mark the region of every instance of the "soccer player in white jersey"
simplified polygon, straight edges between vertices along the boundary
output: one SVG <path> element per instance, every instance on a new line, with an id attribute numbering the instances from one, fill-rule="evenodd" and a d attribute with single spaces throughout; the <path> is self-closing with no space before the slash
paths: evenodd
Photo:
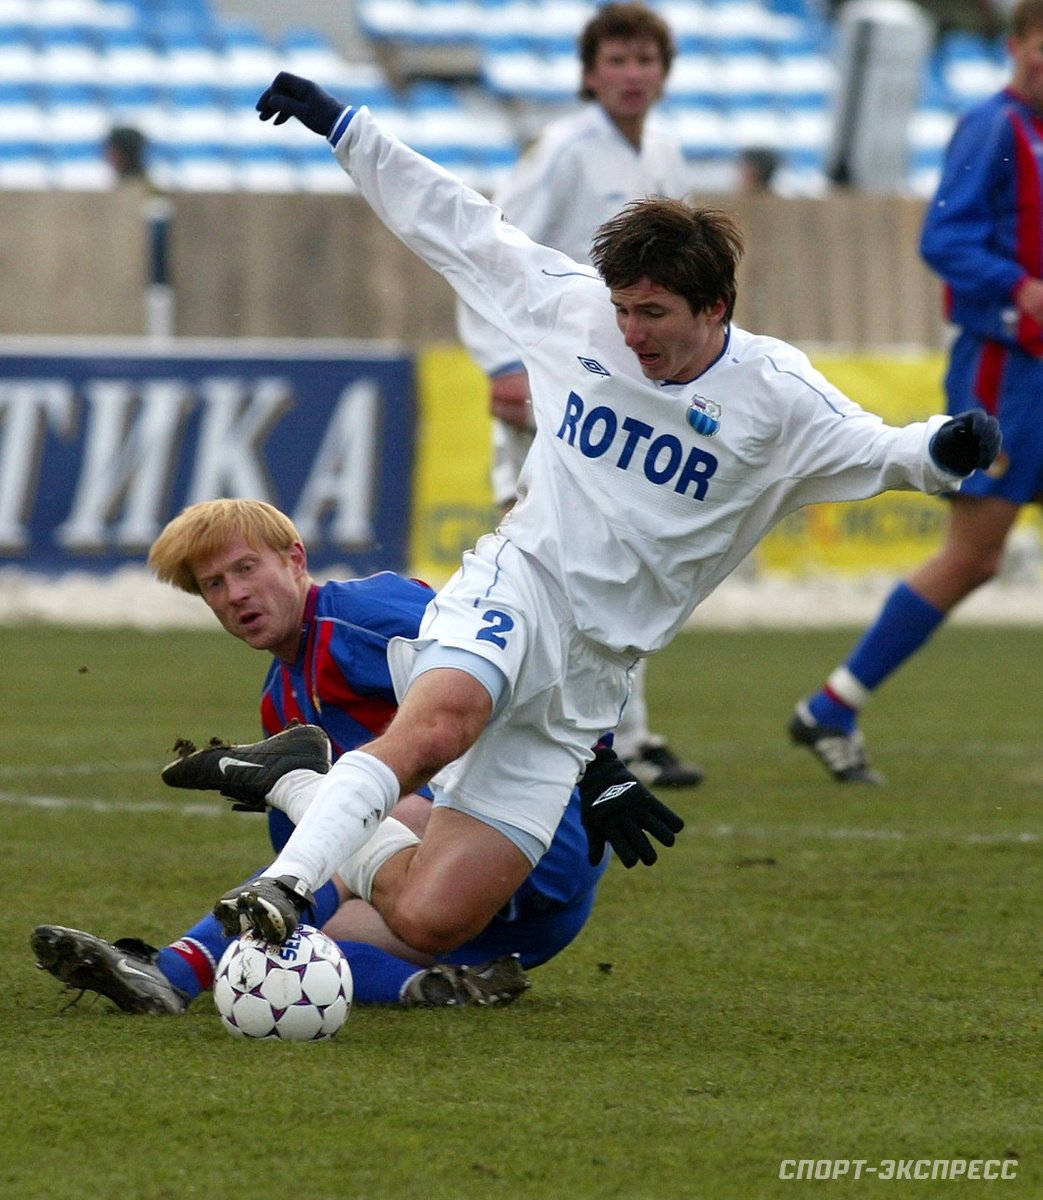
<path id="1" fill-rule="evenodd" d="M 561 250 L 576 261 L 589 265 L 593 232 L 630 200 L 653 195 L 683 197 L 689 189 L 689 170 L 679 143 L 656 124 L 652 111 L 662 94 L 677 49 L 670 28 L 659 14 L 640 3 L 611 3 L 600 6 L 581 31 L 577 44 L 582 70 L 580 97 L 587 102 L 579 110 L 550 122 L 493 198 L 510 222 L 537 242 Z M 458 336 L 489 378 L 493 433 L 492 485 L 494 502 L 504 511 L 516 500 L 518 477 L 534 433 L 527 374 L 514 341 L 463 301 L 458 302 Z M 679 760 L 661 735 L 651 732 L 645 693 L 644 665 L 635 668 L 629 700 L 615 735 L 614 749 L 635 775 L 651 788 L 695 786 L 704 777 L 701 768 Z"/>
<path id="2" fill-rule="evenodd" d="M 518 888 L 547 847 L 598 734 L 619 720 L 634 664 L 668 644 L 693 611 L 777 521 L 803 504 L 862 498 L 893 488 L 948 490 L 999 453 L 998 424 L 982 411 L 895 427 L 860 409 L 817 372 L 803 354 L 781 341 L 745 332 L 731 324 L 741 235 L 729 215 L 662 198 L 634 201 L 597 233 L 591 270 L 531 240 L 503 220 L 499 208 L 382 130 L 368 110 L 345 107 L 310 81 L 281 72 L 257 103 L 262 118 L 297 119 L 326 139 L 368 203 L 393 232 L 518 342 L 530 380 L 537 432 L 520 481 L 518 502 L 496 532 L 483 537 L 427 608 L 417 639 L 392 641 L 388 655 L 401 706 L 383 734 L 334 763 L 306 814 L 266 875 L 221 896 L 213 910 L 228 930 L 248 929 L 277 943 L 290 934 L 311 891 L 337 872 L 355 895 L 371 900 L 396 935 L 422 952 L 442 953 L 482 928 Z M 436 803 L 420 845 L 406 849 L 387 815 L 399 797 L 431 780 Z M 605 806 L 626 815 L 626 792 L 611 788 Z"/>

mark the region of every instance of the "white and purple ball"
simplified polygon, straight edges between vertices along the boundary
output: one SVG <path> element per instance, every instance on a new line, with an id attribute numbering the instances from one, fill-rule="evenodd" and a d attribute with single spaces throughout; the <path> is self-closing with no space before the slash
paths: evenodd
<path id="1" fill-rule="evenodd" d="M 223 1025 L 235 1036 L 292 1041 L 317 1041 L 332 1038 L 344 1024 L 351 1010 L 353 981 L 349 964 L 337 944 L 316 928 L 304 924 L 283 944 L 266 943 L 246 933 L 230 945 L 219 962 L 214 983 L 214 1002 Z"/>

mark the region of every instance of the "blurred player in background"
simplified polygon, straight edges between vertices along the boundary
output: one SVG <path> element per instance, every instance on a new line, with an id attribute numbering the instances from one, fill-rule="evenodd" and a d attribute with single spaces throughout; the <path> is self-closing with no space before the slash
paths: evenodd
<path id="1" fill-rule="evenodd" d="M 988 471 L 977 470 L 949 500 L 948 527 L 941 549 L 893 590 L 874 624 L 817 693 L 798 702 L 788 728 L 793 742 L 811 750 L 837 781 L 880 784 L 884 778 L 869 765 L 857 717 L 874 691 L 927 642 L 957 604 L 997 574 L 1008 536 L 1023 505 L 1040 500 L 1043 490 L 1043 423 L 1040 419 L 1043 371 L 1043 0 L 1022 0 L 1012 11 L 1008 47 L 1014 70 L 1009 85 L 962 117 L 950 144 L 938 190 L 927 212 L 921 242 L 922 255 L 945 282 L 949 316 L 959 331 L 951 350 L 945 386 L 950 414 L 976 407 L 999 418 L 1004 452 Z"/>
<path id="2" fill-rule="evenodd" d="M 785 515 L 808 503 L 867 497 L 888 489 L 949 490 L 999 452 L 998 425 L 981 411 L 894 427 L 862 410 L 815 371 L 804 354 L 777 339 L 748 333 L 732 325 L 742 234 L 729 214 L 660 197 L 633 201 L 596 232 L 592 269 L 531 241 L 482 196 L 386 132 L 367 109 L 347 106 L 307 79 L 281 72 L 257 102 L 262 119 L 297 120 L 327 140 L 361 194 L 389 229 L 518 344 L 528 373 L 536 431 L 520 480 L 519 499 L 497 530 L 481 539 L 427 608 L 417 639 L 391 641 L 387 655 L 401 704 L 378 738 L 340 757 L 319 785 L 314 802 L 266 874 L 219 897 L 214 910 L 226 928 L 281 942 L 294 931 L 314 889 L 338 872 L 354 895 L 371 900 L 394 933 L 413 948 L 436 954 L 475 935 L 525 881 L 549 847 L 596 738 L 619 723 L 635 663 L 669 644 L 695 609 Z M 404 852 L 386 818 L 402 795 L 429 781 L 437 794 L 420 846 Z M 608 828 L 630 817 L 634 781 L 599 794 L 592 807 Z"/>
<path id="3" fill-rule="evenodd" d="M 153 546 L 149 562 L 160 579 L 202 597 L 227 631 L 251 647 L 274 655 L 262 692 L 261 718 L 269 743 L 188 753 L 163 771 L 172 786 L 219 789 L 247 809 L 268 810 L 272 845 L 278 852 L 308 808 L 331 759 L 374 737 L 395 713 L 395 699 L 386 655 L 391 637 L 413 637 L 433 593 L 426 585 L 386 572 L 363 579 L 317 585 L 308 573 L 305 547 L 292 521 L 272 506 L 256 500 L 218 500 L 192 505 L 168 525 Z M 570 798 L 553 844 L 529 878 L 484 930 L 437 963 L 396 940 L 370 905 L 350 897 L 338 878 L 317 890 L 310 920 L 339 941 L 352 966 L 357 1001 L 435 1005 L 505 1003 L 528 987 L 523 968 L 535 967 L 566 948 L 585 924 L 608 860 L 603 842 L 589 853 L 578 791 Z M 40 964 L 71 987 L 99 992 L 130 1012 L 181 1013 L 195 996 L 211 987 L 217 962 L 231 940 L 211 914 L 159 951 L 134 938 L 111 944 L 86 932 L 59 926 L 39 926 L 31 939 Z M 391 819 L 402 847 L 414 847 L 431 814 L 430 794 L 404 796 Z M 604 769 L 617 784 L 611 758 L 602 750 L 591 780 L 598 793 Z"/>
<path id="4" fill-rule="evenodd" d="M 688 192 L 688 171 L 680 145 L 649 121 L 652 108 L 660 100 L 676 50 L 671 30 L 658 14 L 640 3 L 609 3 L 599 8 L 577 39 L 582 71 L 581 98 L 589 102 L 579 111 L 550 122 L 494 198 L 508 220 L 538 242 L 562 251 L 575 261 L 589 264 L 593 233 L 628 201 L 653 194 L 681 198 Z M 458 303 L 459 337 L 490 379 L 493 443 L 492 485 L 495 503 L 504 511 L 515 502 L 519 472 L 532 441 L 534 428 L 527 376 L 515 343 L 468 305 Z M 630 698 L 615 734 L 615 751 L 649 787 L 683 787 L 697 785 L 704 776 L 700 768 L 678 759 L 661 736 L 650 731 L 645 693 L 645 668 L 642 663 L 635 672 Z"/>

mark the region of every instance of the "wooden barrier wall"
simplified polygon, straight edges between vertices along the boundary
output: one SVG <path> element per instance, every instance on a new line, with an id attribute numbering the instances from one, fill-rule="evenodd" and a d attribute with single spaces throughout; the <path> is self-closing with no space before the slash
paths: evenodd
<path id="1" fill-rule="evenodd" d="M 414 347 L 455 338 L 452 294 L 448 285 L 389 234 L 357 196 L 187 194 L 174 195 L 170 258 L 176 300 L 176 333 L 182 336 L 322 337 L 398 340 Z M 842 193 L 822 200 L 787 200 L 772 196 L 710 197 L 707 202 L 734 210 L 745 229 L 748 249 L 742 268 L 736 319 L 743 327 L 805 345 L 831 345 L 859 351 L 899 347 L 938 349 L 943 343 L 939 284 L 918 258 L 917 243 L 924 205 L 916 200 Z M 93 194 L 0 192 L 0 335 L 133 335 L 145 332 L 143 291 L 148 269 L 148 248 L 141 196 L 131 190 Z"/>

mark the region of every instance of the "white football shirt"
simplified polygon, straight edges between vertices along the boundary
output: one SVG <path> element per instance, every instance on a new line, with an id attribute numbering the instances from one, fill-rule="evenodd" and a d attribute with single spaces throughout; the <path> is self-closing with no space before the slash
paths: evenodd
<path id="1" fill-rule="evenodd" d="M 671 385 L 647 380 L 618 330 L 608 291 L 593 270 L 534 242 L 503 220 L 499 209 L 446 171 L 384 132 L 366 108 L 343 114 L 331 135 L 337 157 L 383 222 L 519 346 L 529 375 L 537 433 L 519 484 L 520 500 L 499 531 L 544 570 L 562 591 L 580 632 L 614 652 L 644 656 L 668 644 L 699 602 L 715 588 L 783 516 L 808 503 L 865 498 L 888 489 L 945 490 L 959 482 L 931 459 L 927 445 L 944 416 L 896 429 L 861 409 L 817 372 L 803 353 L 783 342 L 731 327 L 722 356 L 695 380 Z"/>

